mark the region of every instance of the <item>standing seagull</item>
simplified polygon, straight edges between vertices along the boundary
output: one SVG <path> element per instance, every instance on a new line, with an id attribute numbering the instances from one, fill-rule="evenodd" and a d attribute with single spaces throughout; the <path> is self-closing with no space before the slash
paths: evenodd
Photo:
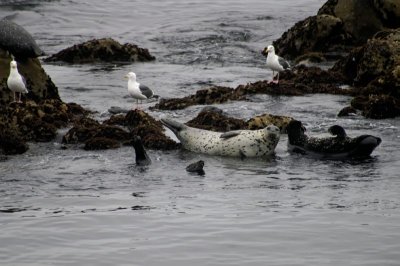
<path id="1" fill-rule="evenodd" d="M 136 81 L 136 74 L 132 72 L 130 72 L 124 77 L 128 78 L 128 91 L 131 96 L 136 99 L 138 105 L 138 101 L 148 99 L 154 96 L 154 94 L 152 90 L 146 86 L 141 84 Z"/>
<path id="2" fill-rule="evenodd" d="M 17 67 L 17 62 L 13 59 L 10 63 L 10 73 L 7 80 L 7 85 L 10 90 L 14 92 L 14 102 L 16 102 L 16 95 L 17 91 L 19 94 L 19 98 L 17 102 L 22 104 L 21 98 L 21 94 L 24 93 L 28 93 L 28 91 L 26 88 L 26 83 L 24 77 L 19 74 Z"/>
<path id="3" fill-rule="evenodd" d="M 272 70 L 273 72 L 273 77 L 271 82 L 275 83 L 279 83 L 279 72 L 284 71 L 282 70 L 290 69 L 290 65 L 289 64 L 286 60 L 279 56 L 275 54 L 275 50 L 273 46 L 269 45 L 265 50 L 264 48 L 263 54 L 267 53 L 266 66 Z M 274 74 L 276 70 L 278 72 L 276 81 L 274 78 Z"/>

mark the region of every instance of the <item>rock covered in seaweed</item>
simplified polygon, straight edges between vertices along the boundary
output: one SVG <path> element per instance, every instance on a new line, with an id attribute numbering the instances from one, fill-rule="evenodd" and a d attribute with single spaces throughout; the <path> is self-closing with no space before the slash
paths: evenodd
<path id="1" fill-rule="evenodd" d="M 341 56 L 341 54 L 346 53 L 355 46 L 362 45 L 375 34 L 380 31 L 390 29 L 395 29 L 400 27 L 400 5 L 397 0 L 376 0 L 372 1 L 358 0 L 328 0 L 320 9 L 317 14 L 298 22 L 284 33 L 280 38 L 273 42 L 273 44 L 280 55 L 289 59 L 294 59 L 305 54 L 316 52 L 324 53 L 326 58 Z"/>
<path id="2" fill-rule="evenodd" d="M 211 108 L 205 108 L 193 119 L 185 123 L 187 126 L 208 130 L 222 132 L 241 129 L 246 129 L 246 124 L 242 119 L 233 118 L 223 114 L 222 110 L 215 108 L 209 109 Z"/>
<path id="3" fill-rule="evenodd" d="M 45 59 L 46 62 L 63 61 L 69 63 L 77 64 L 99 62 L 127 62 L 148 61 L 155 60 L 155 57 L 146 49 L 130 43 L 122 44 L 111 38 L 104 38 L 100 39 L 93 39 L 73 46 L 65 49 Z"/>
<path id="4" fill-rule="evenodd" d="M 0 107 L 0 149 L 2 149 L 5 154 L 16 154 L 27 151 L 28 146 L 26 145 L 26 141 L 47 142 L 53 140 L 57 135 L 57 129 L 64 127 L 79 116 L 84 115 L 83 111 L 79 114 L 77 106 L 64 103 L 58 100 L 46 100 L 39 103 L 28 101 L 22 104 L 17 104 L 15 103 Z"/>
<path id="5" fill-rule="evenodd" d="M 323 70 L 317 67 L 307 67 L 302 65 L 294 68 L 292 71 L 282 71 L 279 85 L 273 84 L 266 80 L 259 81 L 252 83 L 244 84 L 234 88 L 215 86 L 197 91 L 195 94 L 179 98 L 163 99 L 151 109 L 168 110 L 173 110 L 182 109 L 194 105 L 201 105 L 218 104 L 236 100 L 246 100 L 246 95 L 253 94 L 264 94 L 277 95 L 298 96 L 313 93 L 326 93 L 346 95 L 352 92 L 338 86 L 343 84 L 344 78 L 341 73 Z"/>

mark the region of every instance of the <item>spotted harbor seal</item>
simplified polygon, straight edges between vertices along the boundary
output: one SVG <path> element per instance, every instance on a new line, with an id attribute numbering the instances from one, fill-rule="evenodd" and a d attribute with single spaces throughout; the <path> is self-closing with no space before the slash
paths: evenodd
<path id="1" fill-rule="evenodd" d="M 182 146 L 186 149 L 191 151 L 213 155 L 240 157 L 257 157 L 271 155 L 274 151 L 279 140 L 280 136 L 279 128 L 273 125 L 268 126 L 263 129 L 257 130 L 237 130 L 224 133 L 210 131 L 201 129 L 193 128 L 173 120 L 162 117 L 161 122 L 174 133 L 181 142 Z"/>
<path id="2" fill-rule="evenodd" d="M 306 155 L 315 156 L 319 158 L 330 159 L 339 159 L 364 158 L 368 157 L 381 142 L 381 138 L 370 135 L 361 135 L 353 138 L 349 137 L 341 126 L 337 125 L 330 127 L 328 131 L 334 136 L 332 137 L 319 138 L 317 137 L 310 137 L 305 134 L 305 129 L 300 121 L 294 120 L 289 123 L 287 128 L 288 136 L 288 147 L 289 151 L 300 153 Z"/>
<path id="3" fill-rule="evenodd" d="M 0 19 L 0 48 L 4 49 L 20 60 L 27 58 L 34 58 L 39 56 L 44 55 L 44 52 L 40 49 L 35 41 L 29 32 L 19 25 L 11 21 L 6 18 Z"/>

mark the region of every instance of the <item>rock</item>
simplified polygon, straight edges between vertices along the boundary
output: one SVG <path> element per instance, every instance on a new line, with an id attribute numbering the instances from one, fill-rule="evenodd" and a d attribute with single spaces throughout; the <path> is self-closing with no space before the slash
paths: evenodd
<path id="1" fill-rule="evenodd" d="M 266 80 L 240 85 L 235 89 L 217 86 L 197 91 L 196 94 L 181 98 L 163 99 L 160 102 L 149 109 L 171 110 L 183 109 L 189 106 L 196 105 L 222 103 L 235 100 L 246 100 L 246 95 L 251 94 L 264 94 L 277 95 L 298 96 L 311 93 L 326 93 L 346 95 L 351 94 L 350 90 L 340 88 L 339 85 L 344 83 L 345 78 L 341 73 L 334 71 L 329 71 L 323 70 L 317 67 L 307 67 L 302 65 L 294 67 L 292 71 L 285 71 L 281 73 L 280 84 L 273 84 Z"/>
<path id="2" fill-rule="evenodd" d="M 382 21 L 384 26 L 392 29 L 400 27 L 400 4 L 398 0 L 373 0 L 373 4 L 375 8 L 380 15 L 381 21 Z"/>
<path id="3" fill-rule="evenodd" d="M 351 106 L 346 106 L 348 107 L 345 107 L 341 110 L 339 112 L 337 116 L 340 117 L 351 116 L 357 114 L 357 110 Z"/>
<path id="4" fill-rule="evenodd" d="M 60 100 L 58 89 L 54 84 L 49 76 L 45 72 L 37 58 L 28 58 L 23 61 L 18 61 L 18 68 L 19 72 L 26 80 L 27 84 L 28 94 L 24 95 L 23 101 L 29 100 L 33 100 L 37 102 L 48 99 Z M 9 104 L 13 99 L 13 93 L 8 89 L 7 84 L 7 80 L 9 73 L 11 57 L 3 50 L 0 47 L 0 104 L 2 105 Z"/>
<path id="5" fill-rule="evenodd" d="M 336 63 L 332 69 L 335 71 L 341 72 L 349 82 L 357 86 L 365 86 L 373 80 L 383 76 L 387 73 L 394 72 L 394 68 L 400 65 L 400 29 L 395 30 L 385 31 L 378 33 L 364 45 L 351 51 L 349 55 Z"/>
<path id="6" fill-rule="evenodd" d="M 119 115 L 113 115 L 108 119 L 103 122 L 103 124 L 112 125 L 114 125 L 125 126 L 126 122 L 125 119 L 126 115 L 122 114 L 117 114 Z"/>
<path id="7" fill-rule="evenodd" d="M 346 50 L 346 46 L 351 44 L 351 37 L 344 31 L 342 22 L 339 18 L 329 15 L 318 15 L 309 17 L 302 21 L 296 23 L 293 27 L 288 30 L 278 39 L 273 42 L 273 44 L 276 50 L 277 54 L 288 59 L 294 60 L 298 57 L 313 52 L 324 52 L 322 53 L 336 52 Z M 297 59 L 298 62 L 301 59 Z"/>
<path id="8" fill-rule="evenodd" d="M 9 128 L 4 128 L 3 125 L 0 129 L 0 150 L 6 155 L 10 155 L 21 154 L 27 151 L 28 150 L 28 146 L 24 140 L 19 136 L 19 132 L 15 129 Z"/>
<path id="9" fill-rule="evenodd" d="M 196 117 L 186 123 L 188 126 L 202 129 L 215 131 L 220 132 L 224 132 L 232 130 L 242 129 L 246 129 L 246 124 L 243 120 L 230 117 L 223 114 L 220 110 L 207 109 L 201 111 Z"/>
<path id="10" fill-rule="evenodd" d="M 301 56 L 314 52 L 323 53 L 324 57 L 328 59 L 336 59 L 342 56 L 356 46 L 363 44 L 376 33 L 383 30 L 400 28 L 400 5 L 398 0 L 372 0 L 368 1 L 364 0 L 328 0 L 320 9 L 317 14 L 298 22 L 273 43 L 278 54 L 283 57 L 293 60 Z M 300 58 L 295 61 L 300 61 Z"/>
<path id="11" fill-rule="evenodd" d="M 45 59 L 46 62 L 63 61 L 69 63 L 78 64 L 100 62 L 129 62 L 148 61 L 155 60 L 155 57 L 151 55 L 147 49 L 141 48 L 134 44 L 127 43 L 123 45 L 111 38 L 104 38 L 102 39 L 94 39 L 65 49 L 56 54 Z"/>
<path id="12" fill-rule="evenodd" d="M 138 135 L 141 139 L 144 146 L 148 148 L 153 149 L 169 150 L 178 148 L 180 146 L 174 141 L 168 137 L 164 133 L 165 129 L 164 128 L 160 121 L 155 120 L 155 119 L 143 111 L 138 109 L 129 111 L 126 115 L 126 124 L 130 130 L 131 138 Z"/>
<path id="13" fill-rule="evenodd" d="M 233 89 L 228 87 L 214 86 L 209 88 L 205 89 L 198 90 L 195 95 L 192 95 L 181 98 L 161 99 L 159 103 L 155 105 L 152 109 L 169 110 L 174 110 L 183 109 L 189 106 L 196 105 L 201 104 L 199 105 L 222 103 L 226 102 L 230 100 L 236 100 L 243 99 L 245 97 L 233 94 Z"/>
<path id="14" fill-rule="evenodd" d="M 104 137 L 94 137 L 85 142 L 84 150 L 97 150 L 112 149 L 119 148 L 120 146 L 120 142 L 116 140 Z"/>
<path id="15" fill-rule="evenodd" d="M 268 114 L 261 114 L 263 115 L 259 115 L 252 118 L 247 121 L 247 128 L 251 130 L 256 130 L 264 128 L 269 125 L 273 124 L 279 128 L 281 133 L 286 133 L 286 128 L 290 121 L 295 120 L 291 117 L 285 116 L 280 116 Z"/>
<path id="16" fill-rule="evenodd" d="M 369 97 L 369 99 L 363 109 L 363 115 L 368 118 L 378 119 L 393 118 L 400 115 L 400 101 L 391 96 L 387 95 L 374 95 Z"/>

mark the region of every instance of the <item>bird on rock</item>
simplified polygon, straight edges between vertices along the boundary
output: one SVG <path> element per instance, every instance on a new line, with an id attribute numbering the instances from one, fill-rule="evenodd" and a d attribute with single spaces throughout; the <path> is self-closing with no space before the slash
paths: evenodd
<path id="1" fill-rule="evenodd" d="M 137 82 L 136 78 L 136 74 L 132 72 L 130 72 L 125 76 L 128 80 L 128 91 L 130 95 L 131 96 L 135 99 L 136 99 L 138 105 L 139 100 L 143 100 L 152 98 L 154 95 L 153 91 L 148 87 Z"/>
<path id="2" fill-rule="evenodd" d="M 278 84 L 279 82 L 279 74 L 280 72 L 285 70 L 290 69 L 290 65 L 286 60 L 279 56 L 275 54 L 275 50 L 274 46 L 270 45 L 268 47 L 264 49 L 263 54 L 267 54 L 266 65 L 269 68 L 273 71 L 273 76 L 271 82 Z M 275 73 L 275 71 L 278 72 L 277 77 L 278 78 L 274 79 Z"/>
<path id="3" fill-rule="evenodd" d="M 18 72 L 17 63 L 14 59 L 10 63 L 10 73 L 7 80 L 7 85 L 10 90 L 14 92 L 14 102 L 16 102 L 16 93 L 19 93 L 18 103 L 22 103 L 21 98 L 21 94 L 24 93 L 28 93 L 28 91 L 26 87 L 26 82 L 23 76 Z"/>

